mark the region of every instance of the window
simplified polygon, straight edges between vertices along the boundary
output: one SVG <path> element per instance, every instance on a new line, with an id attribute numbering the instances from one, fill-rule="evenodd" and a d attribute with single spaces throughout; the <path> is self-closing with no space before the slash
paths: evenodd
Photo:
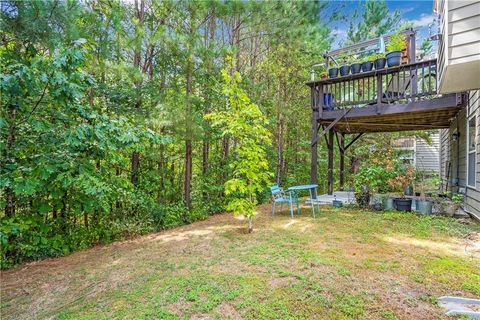
<path id="1" fill-rule="evenodd" d="M 476 154 L 477 134 L 476 117 L 472 116 L 468 121 L 467 126 L 467 185 L 474 188 L 476 187 Z"/>

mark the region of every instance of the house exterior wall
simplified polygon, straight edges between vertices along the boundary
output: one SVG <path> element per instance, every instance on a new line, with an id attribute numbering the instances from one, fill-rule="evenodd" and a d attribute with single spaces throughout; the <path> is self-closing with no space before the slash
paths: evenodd
<path id="1" fill-rule="evenodd" d="M 403 161 L 408 162 L 415 167 L 417 171 L 427 172 L 431 174 L 440 174 L 440 132 L 438 131 L 430 135 L 431 142 L 429 143 L 422 138 L 408 137 L 403 137 L 399 138 L 394 141 L 394 147 L 398 150 L 403 152 L 400 156 Z"/>
<path id="2" fill-rule="evenodd" d="M 461 192 L 465 194 L 464 209 L 468 212 L 475 215 L 480 219 L 480 125 L 480 90 L 469 91 L 469 101 L 467 107 L 461 110 L 451 124 L 450 128 L 441 130 L 440 135 L 440 173 L 443 191 L 451 193 Z M 475 162 L 475 186 L 469 186 L 467 184 L 467 125 L 468 121 L 473 115 L 476 120 L 476 132 L 475 151 L 476 157 Z M 452 137 L 458 132 L 459 136 L 456 140 Z"/>
<path id="3" fill-rule="evenodd" d="M 480 0 L 439 0 L 437 5 L 439 12 L 439 25 L 441 38 L 439 44 L 438 61 L 439 89 L 440 93 L 457 92 L 480 88 L 480 78 L 478 75 L 480 72 Z"/>
<path id="4" fill-rule="evenodd" d="M 440 136 L 439 132 L 438 132 L 431 135 L 431 142 L 429 145 L 424 139 L 416 138 L 415 149 L 415 164 L 416 170 L 435 173 L 439 173 L 439 169 L 440 163 L 439 164 L 440 140 Z"/>

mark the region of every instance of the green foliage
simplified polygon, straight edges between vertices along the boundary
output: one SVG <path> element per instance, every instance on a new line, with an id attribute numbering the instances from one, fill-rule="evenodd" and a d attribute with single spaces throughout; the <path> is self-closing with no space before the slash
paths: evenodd
<path id="1" fill-rule="evenodd" d="M 310 110 L 304 107 L 309 95 L 304 79 L 308 78 L 308 66 L 317 61 L 319 52 L 325 51 L 331 41 L 329 28 L 318 18 L 325 7 L 324 3 L 308 1 L 254 2 L 151 1 L 41 1 L 3 1 L 0 16 L 1 41 L 0 46 L 0 109 L 0 207 L 5 209 L 0 218 L 2 225 L 19 227 L 3 230 L 5 267 L 28 260 L 60 255 L 96 244 L 134 236 L 195 221 L 223 211 L 230 200 L 246 197 L 232 206 L 240 211 L 252 212 L 254 204 L 269 198 L 263 187 L 265 172 L 274 171 L 274 163 L 283 162 L 276 170 L 279 181 L 293 183 L 308 181 L 310 168 L 307 145 L 310 140 L 309 122 L 298 123 L 298 117 L 310 117 Z M 221 134 L 203 115 L 225 110 L 225 93 L 217 88 L 225 67 L 231 75 L 235 70 L 243 75 L 242 90 L 248 101 L 236 91 L 248 114 L 242 115 L 248 121 L 234 128 L 235 134 Z M 237 138 L 244 128 L 255 128 L 259 122 L 275 143 L 257 137 Z M 225 58 L 229 53 L 238 61 L 232 66 Z M 24 230 L 21 237 L 11 234 L 18 229 Z M 191 173 L 186 160 L 189 154 Z M 32 240 L 35 236 L 45 240 Z"/>
<path id="2" fill-rule="evenodd" d="M 386 51 L 388 52 L 401 51 L 405 49 L 406 45 L 406 38 L 405 34 L 401 33 L 396 33 L 389 38 L 386 45 Z"/>
<path id="3" fill-rule="evenodd" d="M 374 61 L 378 59 L 385 58 L 385 54 L 383 53 L 376 52 L 371 54 L 366 57 L 367 61 Z"/>
<path id="4" fill-rule="evenodd" d="M 400 21 L 400 12 L 396 11 L 392 13 L 389 10 L 385 0 L 377 1 L 373 0 L 369 0 L 359 5 L 361 6 L 354 11 L 353 16 L 349 17 L 349 21 L 350 23 L 347 35 L 347 44 L 353 44 L 364 40 L 376 38 L 394 31 L 398 28 Z M 354 22 L 359 15 L 360 17 L 359 22 L 355 26 Z"/>
<path id="5" fill-rule="evenodd" d="M 355 186 L 355 190 L 361 191 L 363 186 L 365 186 L 370 190 L 377 193 L 385 193 L 390 191 L 390 188 L 388 184 L 388 181 L 396 176 L 397 172 L 394 164 L 387 164 L 383 162 L 377 161 L 373 161 L 369 163 L 366 163 L 356 174 L 354 178 Z"/>
<path id="6" fill-rule="evenodd" d="M 464 199 L 464 195 L 462 194 L 456 193 L 452 195 L 452 201 L 456 204 L 460 204 L 462 203 Z"/>
<path id="7" fill-rule="evenodd" d="M 214 126 L 220 128 L 222 136 L 232 137 L 236 142 L 234 160 L 230 163 L 233 170 L 233 177 L 225 183 L 225 194 L 231 196 L 226 208 L 236 214 L 242 214 L 251 224 L 257 204 L 257 193 L 262 192 L 272 175 L 268 172 L 269 167 L 266 155 L 266 147 L 270 142 L 270 135 L 266 127 L 267 122 L 258 106 L 252 102 L 240 86 L 241 80 L 240 75 L 237 71 L 231 77 L 225 68 L 222 72 L 222 90 L 227 102 L 226 111 L 219 111 L 206 115 L 206 119 L 211 120 Z"/>

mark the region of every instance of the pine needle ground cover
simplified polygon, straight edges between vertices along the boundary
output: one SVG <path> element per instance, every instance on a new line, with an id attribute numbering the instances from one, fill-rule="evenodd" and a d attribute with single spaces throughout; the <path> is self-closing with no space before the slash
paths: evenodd
<path id="1" fill-rule="evenodd" d="M 391 212 L 377 213 L 355 209 L 322 208 L 321 215 L 313 220 L 308 207 L 303 208 L 301 216 L 291 219 L 285 211 L 272 218 L 268 204 L 259 207 L 253 234 L 246 234 L 245 222 L 228 214 L 216 215 L 205 221 L 150 235 L 74 253 L 70 256 L 30 263 L 2 272 L 1 309 L 2 319 L 40 319 L 44 318 L 75 319 L 297 319 L 444 319 L 443 310 L 436 305 L 436 297 L 443 295 L 480 296 L 480 258 L 479 254 L 480 226 L 476 224 L 463 225 L 452 219 Z"/>

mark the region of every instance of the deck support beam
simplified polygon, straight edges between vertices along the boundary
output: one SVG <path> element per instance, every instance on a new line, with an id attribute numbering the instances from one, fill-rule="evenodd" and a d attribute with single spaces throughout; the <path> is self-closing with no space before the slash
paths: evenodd
<path id="1" fill-rule="evenodd" d="M 318 184 L 318 177 L 317 173 L 318 165 L 318 145 L 317 141 L 318 133 L 318 128 L 316 116 L 317 116 L 317 112 L 313 111 L 315 112 L 312 112 L 312 134 L 311 155 L 311 183 L 314 184 Z"/>
<path id="2" fill-rule="evenodd" d="M 328 134 L 328 159 L 327 180 L 327 193 L 330 195 L 334 194 L 333 193 L 333 178 L 334 156 L 334 133 L 333 129 L 329 129 Z"/>
<path id="3" fill-rule="evenodd" d="M 317 93 L 314 85 L 311 89 L 311 96 L 312 118 L 312 132 L 311 155 L 311 184 L 318 184 L 318 134 L 319 125 L 318 122 L 320 116 L 318 111 L 322 109 L 323 99 L 319 102 L 317 102 Z M 320 95 L 322 90 L 320 89 Z"/>
<path id="4" fill-rule="evenodd" d="M 345 133 L 340 133 L 335 132 L 335 135 L 339 151 L 339 187 L 340 191 L 344 191 L 345 178 L 345 174 L 344 170 L 345 166 L 345 153 L 347 149 L 363 135 L 363 133 L 358 134 L 346 145 L 345 146 L 346 137 Z M 327 144 L 328 146 L 328 141 Z"/>
<path id="5" fill-rule="evenodd" d="M 339 142 L 339 169 L 340 170 L 339 177 L 339 187 L 340 191 L 344 191 L 344 176 L 345 156 L 345 134 L 341 132 L 340 138 L 341 136 L 340 141 L 338 141 L 338 134 L 337 137 L 337 142 Z"/>

